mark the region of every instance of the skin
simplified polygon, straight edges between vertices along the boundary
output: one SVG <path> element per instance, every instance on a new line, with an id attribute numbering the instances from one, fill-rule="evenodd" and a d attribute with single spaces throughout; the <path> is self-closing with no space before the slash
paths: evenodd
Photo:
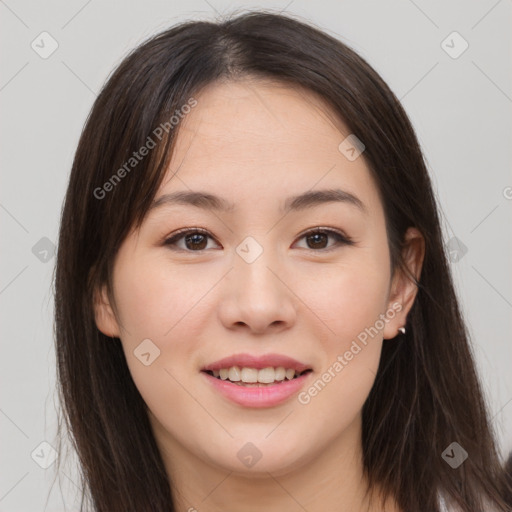
<path id="1" fill-rule="evenodd" d="M 173 487 L 177 511 L 267 511 L 384 510 L 378 502 L 368 503 L 362 463 L 361 410 L 375 379 L 383 340 L 395 337 L 414 301 L 417 287 L 401 273 L 391 274 L 384 214 L 377 190 L 363 156 L 350 162 L 337 148 L 350 131 L 330 114 L 322 100 L 309 92 L 266 81 L 248 79 L 211 84 L 196 97 L 198 105 L 183 119 L 173 156 L 157 197 L 175 191 L 202 190 L 234 202 L 234 211 L 220 212 L 188 205 L 167 205 L 150 211 L 139 231 L 132 231 L 120 247 L 114 266 L 113 304 L 104 288 L 98 291 L 95 306 L 97 327 L 107 336 L 120 337 L 132 377 L 148 407 L 149 418 Z M 199 372 L 202 366 L 234 353 L 262 354 L 275 352 L 291 356 L 313 368 L 310 384 L 326 371 L 360 334 L 396 303 L 402 308 L 308 404 L 301 404 L 295 397 L 273 408 L 249 409 L 228 401 L 210 386 Z M 332 202 L 284 215 L 278 211 L 286 197 L 323 188 L 340 188 L 360 198 L 367 213 L 346 202 Z M 404 253 L 409 269 L 419 278 L 425 246 L 419 231 L 409 228 Z M 163 243 L 178 229 L 199 227 L 207 230 L 211 237 L 199 240 L 200 251 L 182 238 L 174 248 Z M 333 235 L 316 241 L 302 234 L 318 226 L 341 230 L 356 242 L 352 245 L 337 244 Z M 138 345 L 148 337 L 160 349 L 160 355 L 147 367 L 133 354 Z M 240 257 L 235 249 L 248 236 L 252 236 L 264 251 L 252 264 Z M 261 459 L 250 468 L 241 463 L 236 453 L 249 441 L 261 451 Z M 391 497 L 384 508 L 388 512 L 400 510 Z"/>

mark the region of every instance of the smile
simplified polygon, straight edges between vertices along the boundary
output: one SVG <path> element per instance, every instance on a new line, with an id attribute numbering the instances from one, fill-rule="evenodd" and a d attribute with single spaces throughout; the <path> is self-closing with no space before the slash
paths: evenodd
<path id="1" fill-rule="evenodd" d="M 265 386 L 295 379 L 301 375 L 312 370 L 306 370 L 299 372 L 292 368 L 285 369 L 281 366 L 276 368 L 270 367 L 261 369 L 233 366 L 231 367 L 218 370 L 206 371 L 212 376 L 221 380 L 227 380 L 234 383 L 248 387 Z"/>
<path id="2" fill-rule="evenodd" d="M 212 386 L 213 390 L 229 401 L 238 405 L 249 408 L 268 408 L 280 405 L 287 401 L 300 392 L 312 374 L 312 370 L 305 370 L 302 374 L 296 375 L 290 380 L 287 379 L 270 383 L 257 383 L 232 382 L 228 379 L 223 380 L 219 377 L 214 377 L 213 372 L 203 371 L 201 373 L 206 380 L 208 385 Z"/>

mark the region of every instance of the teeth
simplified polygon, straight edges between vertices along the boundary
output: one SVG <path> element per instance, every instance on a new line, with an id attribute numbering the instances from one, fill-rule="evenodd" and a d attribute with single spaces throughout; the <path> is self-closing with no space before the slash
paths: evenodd
<path id="1" fill-rule="evenodd" d="M 291 369 L 287 369 L 286 372 L 286 378 L 289 380 L 293 379 L 293 378 L 295 374 L 295 370 Z"/>
<path id="2" fill-rule="evenodd" d="M 230 381 L 235 382 L 239 382 L 241 379 L 241 373 L 240 369 L 236 366 L 235 367 L 231 367 L 228 372 L 228 377 Z"/>
<path id="3" fill-rule="evenodd" d="M 257 380 L 261 383 L 271 383 L 275 381 L 275 372 L 274 368 L 270 367 L 262 369 L 261 368 L 258 372 Z"/>
<path id="4" fill-rule="evenodd" d="M 278 381 L 282 381 L 285 379 L 286 375 L 286 371 L 283 367 L 279 367 L 275 369 L 275 380 Z"/>
<path id="5" fill-rule="evenodd" d="M 292 380 L 296 375 L 296 371 L 293 369 L 286 369 L 283 367 L 268 367 L 261 369 L 249 368 L 247 367 L 241 368 L 237 366 L 212 371 L 214 377 L 220 378 L 222 380 L 229 380 L 232 382 L 237 382 L 251 384 L 257 383 L 268 384 L 284 381 L 285 379 Z"/>
<path id="6" fill-rule="evenodd" d="M 258 375 L 259 373 L 257 369 L 249 368 L 242 368 L 241 373 L 241 378 L 242 382 L 247 383 L 254 383 L 258 382 Z"/>

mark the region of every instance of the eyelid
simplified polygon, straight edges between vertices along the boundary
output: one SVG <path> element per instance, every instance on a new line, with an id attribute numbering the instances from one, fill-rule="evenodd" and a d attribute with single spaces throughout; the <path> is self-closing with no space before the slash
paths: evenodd
<path id="1" fill-rule="evenodd" d="M 324 226 L 315 226 L 317 227 L 307 229 L 298 235 L 294 243 L 308 235 L 311 235 L 317 233 L 325 233 L 332 236 L 335 235 L 338 240 L 332 247 L 318 249 L 306 248 L 304 249 L 315 253 L 324 253 L 337 248 L 341 245 L 354 245 L 355 241 L 341 230 L 335 228 Z M 212 239 L 219 245 L 220 245 L 207 229 L 198 227 L 186 227 L 178 230 L 173 233 L 164 240 L 164 245 L 171 245 L 188 233 L 198 233 L 203 234 Z M 205 251 L 205 249 L 195 251 L 177 248 L 172 249 L 174 250 L 191 253 L 201 253 Z"/>
<path id="2" fill-rule="evenodd" d="M 325 253 L 340 247 L 342 245 L 354 245 L 355 241 L 339 229 L 325 226 L 318 226 L 316 227 L 307 229 L 298 236 L 296 240 L 299 240 L 303 238 L 307 235 L 311 235 L 317 233 L 325 233 L 329 235 L 335 235 L 338 239 L 336 243 L 330 247 L 321 249 L 316 249 L 306 248 L 305 250 L 316 253 Z"/>
<path id="3" fill-rule="evenodd" d="M 347 240 L 351 240 L 349 236 L 344 233 L 343 231 L 336 228 L 325 226 L 314 226 L 316 227 L 306 229 L 297 236 L 297 239 L 302 237 L 306 235 L 314 234 L 320 232 L 334 233 L 339 235 Z"/>
<path id="4" fill-rule="evenodd" d="M 212 239 L 219 245 L 220 245 L 211 234 L 208 230 L 204 228 L 196 227 L 192 226 L 192 227 L 181 228 L 165 238 L 163 244 L 166 245 L 171 245 L 178 240 L 184 235 L 191 233 L 198 233 L 203 234 Z M 203 250 L 197 251 L 185 250 L 187 249 L 174 248 L 173 250 L 192 253 L 195 252 L 200 253 L 205 251 Z"/>

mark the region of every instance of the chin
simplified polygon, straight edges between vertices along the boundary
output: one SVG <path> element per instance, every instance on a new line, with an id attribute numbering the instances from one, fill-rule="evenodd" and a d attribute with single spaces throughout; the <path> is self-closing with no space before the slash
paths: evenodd
<path id="1" fill-rule="evenodd" d="M 213 465 L 241 476 L 247 476 L 259 478 L 268 478 L 270 473 L 274 476 L 285 475 L 299 468 L 315 457 L 302 451 L 305 447 L 304 442 L 297 437 L 295 441 L 287 435 L 287 443 L 283 445 L 282 438 L 277 437 L 273 440 L 264 438 L 270 430 L 266 429 L 266 434 L 262 436 L 254 436 L 251 442 L 251 435 L 247 434 L 242 440 L 231 440 L 217 453 L 207 453 Z M 301 436 L 303 441 L 305 436 Z"/>

